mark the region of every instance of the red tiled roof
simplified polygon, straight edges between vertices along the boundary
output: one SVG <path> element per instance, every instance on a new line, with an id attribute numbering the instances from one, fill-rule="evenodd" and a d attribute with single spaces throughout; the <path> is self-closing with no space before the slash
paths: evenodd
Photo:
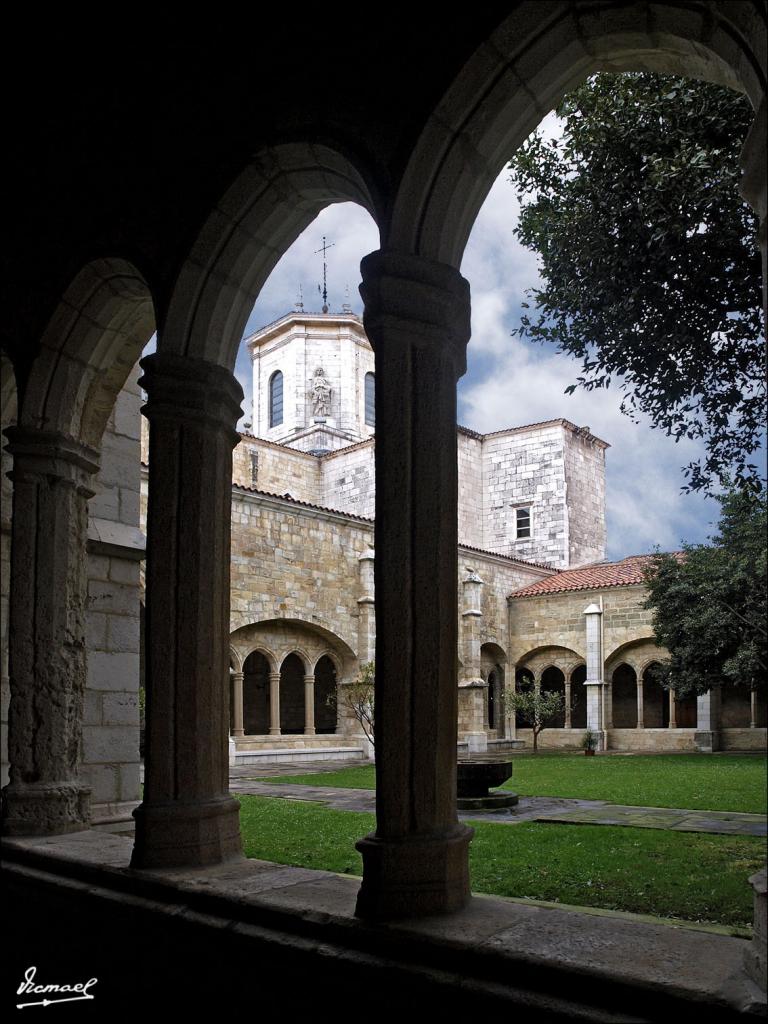
<path id="1" fill-rule="evenodd" d="M 587 590 L 618 586 L 639 585 L 645 583 L 645 571 L 654 555 L 630 556 L 618 562 L 601 563 L 564 571 L 514 592 L 509 596 L 514 599 L 570 591 Z"/>

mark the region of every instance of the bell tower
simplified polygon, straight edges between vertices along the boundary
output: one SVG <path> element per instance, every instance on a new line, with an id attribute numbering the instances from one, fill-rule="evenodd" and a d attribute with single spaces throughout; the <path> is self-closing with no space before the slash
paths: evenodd
<path id="1" fill-rule="evenodd" d="M 374 354 L 364 332 L 361 319 L 349 310 L 339 313 L 308 313 L 297 309 L 245 339 L 251 354 L 253 378 L 253 431 L 257 437 L 318 454 L 339 449 L 372 436 L 375 430 Z"/>

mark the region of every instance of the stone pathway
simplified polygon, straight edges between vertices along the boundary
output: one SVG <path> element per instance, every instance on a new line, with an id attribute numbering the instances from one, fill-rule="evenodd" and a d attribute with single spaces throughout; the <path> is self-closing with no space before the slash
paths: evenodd
<path id="1" fill-rule="evenodd" d="M 767 836 L 766 816 L 746 813 L 614 805 L 601 801 L 543 797 L 521 797 L 518 806 L 494 812 L 467 811 L 459 814 L 461 820 L 487 821 L 510 825 L 532 820 L 554 823 L 612 825 L 749 836 Z M 375 813 L 375 793 L 371 790 L 289 784 L 272 784 L 262 781 L 264 774 L 260 769 L 258 780 L 242 768 L 242 774 L 231 774 L 230 789 L 233 793 L 321 803 L 334 809 Z M 274 769 L 274 775 L 295 774 L 295 765 L 291 772 Z"/>

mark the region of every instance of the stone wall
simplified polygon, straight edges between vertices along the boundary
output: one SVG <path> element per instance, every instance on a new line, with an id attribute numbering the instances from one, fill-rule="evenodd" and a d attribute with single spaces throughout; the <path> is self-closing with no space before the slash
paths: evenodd
<path id="1" fill-rule="evenodd" d="M 539 647 L 556 645 L 574 650 L 583 660 L 585 653 L 585 627 L 584 610 L 589 604 L 603 602 L 604 658 L 610 670 L 628 657 L 627 645 L 637 645 L 644 639 L 653 645 L 652 612 L 642 607 L 646 592 L 641 585 L 611 587 L 600 590 L 582 590 L 517 599 L 513 598 L 509 600 L 510 634 L 513 638 L 511 654 L 515 664 Z"/>
<path id="2" fill-rule="evenodd" d="M 480 549 L 485 546 L 483 523 L 485 512 L 485 499 L 482 452 L 482 438 L 460 428 L 457 436 L 458 456 L 458 534 L 460 542 Z"/>
<path id="3" fill-rule="evenodd" d="M 372 439 L 324 456 L 320 459 L 322 482 L 322 496 L 319 503 L 327 507 L 341 510 L 372 519 L 375 514 L 375 467 L 374 463 L 375 451 L 373 438 Z"/>
<path id="4" fill-rule="evenodd" d="M 575 432 L 567 429 L 563 431 L 565 446 L 565 473 L 569 543 L 568 564 L 573 567 L 605 559 L 606 538 L 605 493 L 605 446 L 603 442 L 598 442 L 586 432 Z"/>
<path id="5" fill-rule="evenodd" d="M 140 396 L 135 370 L 118 397 L 104 434 L 96 494 L 89 503 L 87 644 L 88 648 L 88 669 L 83 736 L 83 776 L 92 789 L 91 803 L 93 821 L 127 818 L 140 799 L 139 780 L 139 725 L 140 561 L 144 555 L 144 539 L 140 529 Z"/>
<path id="6" fill-rule="evenodd" d="M 323 510 L 312 509 L 286 501 L 233 489 L 232 526 L 231 631 L 253 623 L 276 619 L 298 620 L 324 628 L 341 639 L 353 650 L 357 650 L 360 558 L 373 542 L 373 523 Z"/>
<path id="7" fill-rule="evenodd" d="M 323 504 L 323 490 L 320 460 L 309 454 L 246 435 L 241 435 L 241 441 L 233 451 L 233 483 L 243 487 L 252 488 L 272 494 L 284 495 L 288 493 L 295 499 L 315 504 Z"/>

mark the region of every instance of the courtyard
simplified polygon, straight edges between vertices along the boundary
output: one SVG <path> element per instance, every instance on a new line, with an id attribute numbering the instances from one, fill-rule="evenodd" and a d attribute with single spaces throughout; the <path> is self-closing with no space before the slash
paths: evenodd
<path id="1" fill-rule="evenodd" d="M 476 830 L 470 849 L 471 890 L 517 900 L 666 919 L 675 923 L 719 929 L 744 937 L 751 935 L 752 892 L 746 880 L 763 866 L 766 829 L 766 758 L 759 755 L 611 755 L 588 759 L 578 754 L 514 755 L 514 775 L 504 786 L 520 794 L 519 806 L 502 813 L 464 812 L 460 818 Z M 234 768 L 230 786 L 240 800 L 244 849 L 248 857 L 357 876 L 363 871 L 354 843 L 374 827 L 375 766 L 364 764 L 338 768 L 329 763 L 300 774 L 288 766 L 273 767 L 269 772 Z"/>

